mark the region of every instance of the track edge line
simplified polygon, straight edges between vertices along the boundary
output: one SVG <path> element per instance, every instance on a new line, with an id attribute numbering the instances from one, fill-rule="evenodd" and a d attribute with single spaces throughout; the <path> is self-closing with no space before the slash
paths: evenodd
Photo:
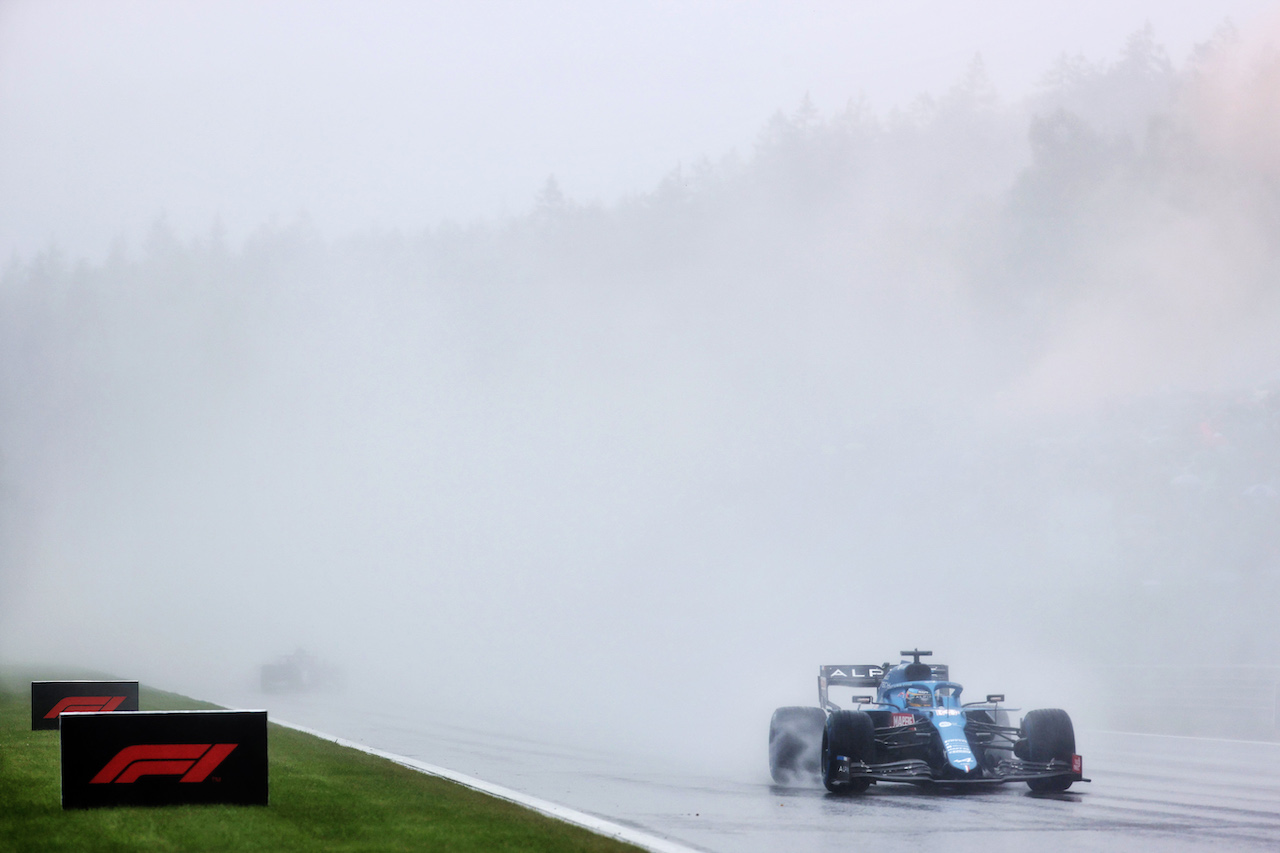
<path id="1" fill-rule="evenodd" d="M 702 853 L 698 848 L 691 847 L 558 804 L 538 798 L 442 767 L 366 745 L 300 725 L 273 718 L 271 721 L 286 728 L 385 759 L 418 772 L 452 781 L 463 786 L 525 807 L 545 815 L 589 830 L 598 834 L 617 839 L 656 853 Z"/>

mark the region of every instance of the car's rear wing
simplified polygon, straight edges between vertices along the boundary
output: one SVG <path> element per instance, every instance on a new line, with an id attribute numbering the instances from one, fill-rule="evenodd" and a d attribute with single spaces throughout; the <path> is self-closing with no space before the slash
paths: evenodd
<path id="1" fill-rule="evenodd" d="M 833 686 L 864 687 L 878 687 L 886 671 L 882 665 L 822 665 L 820 669 L 818 680 L 819 702 L 820 707 L 827 710 L 838 710 L 838 706 L 833 705 L 828 698 L 828 687 Z"/>
<path id="2" fill-rule="evenodd" d="M 825 665 L 820 667 L 819 679 L 831 686 L 871 687 L 878 687 L 886 671 L 882 665 Z"/>
<path id="3" fill-rule="evenodd" d="M 828 688 L 834 686 L 861 687 L 878 688 L 888 669 L 883 665 L 822 665 L 820 669 L 818 680 L 820 708 L 838 710 L 838 706 L 831 704 L 828 698 Z M 947 665 L 928 665 L 931 674 L 929 680 L 946 681 L 950 678 Z"/>

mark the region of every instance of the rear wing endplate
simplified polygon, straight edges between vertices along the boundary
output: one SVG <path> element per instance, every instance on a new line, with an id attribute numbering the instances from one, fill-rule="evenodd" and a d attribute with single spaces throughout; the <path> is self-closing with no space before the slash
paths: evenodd
<path id="1" fill-rule="evenodd" d="M 833 686 L 866 687 L 877 688 L 885 674 L 885 668 L 880 665 L 825 665 L 820 667 L 818 680 L 819 704 L 823 709 L 838 709 L 828 700 L 828 687 Z"/>

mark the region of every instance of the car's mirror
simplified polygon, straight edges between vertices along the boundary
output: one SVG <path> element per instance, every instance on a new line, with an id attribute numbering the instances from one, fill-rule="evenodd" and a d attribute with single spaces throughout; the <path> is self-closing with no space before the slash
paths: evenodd
<path id="1" fill-rule="evenodd" d="M 874 697 L 869 695 L 863 695 L 861 696 L 856 696 L 852 697 L 853 701 L 858 704 L 870 704 L 874 701 Z"/>
<path id="2" fill-rule="evenodd" d="M 986 699 L 987 703 L 997 704 L 1005 701 L 1005 694 L 987 694 Z"/>

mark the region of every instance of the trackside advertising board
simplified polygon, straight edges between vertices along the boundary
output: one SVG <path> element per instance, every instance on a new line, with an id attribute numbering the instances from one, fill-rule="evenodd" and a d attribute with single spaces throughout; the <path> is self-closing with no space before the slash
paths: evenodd
<path id="1" fill-rule="evenodd" d="M 220 711 L 116 712 L 63 713 L 60 718 L 62 801 L 63 809 L 135 805 L 208 804 L 266 805 L 268 801 L 267 711 Z"/>
<path id="2" fill-rule="evenodd" d="M 57 730 L 59 726 L 58 717 L 63 711 L 139 711 L 139 684 L 135 681 L 32 681 L 31 686 L 31 704 L 32 730 Z"/>

